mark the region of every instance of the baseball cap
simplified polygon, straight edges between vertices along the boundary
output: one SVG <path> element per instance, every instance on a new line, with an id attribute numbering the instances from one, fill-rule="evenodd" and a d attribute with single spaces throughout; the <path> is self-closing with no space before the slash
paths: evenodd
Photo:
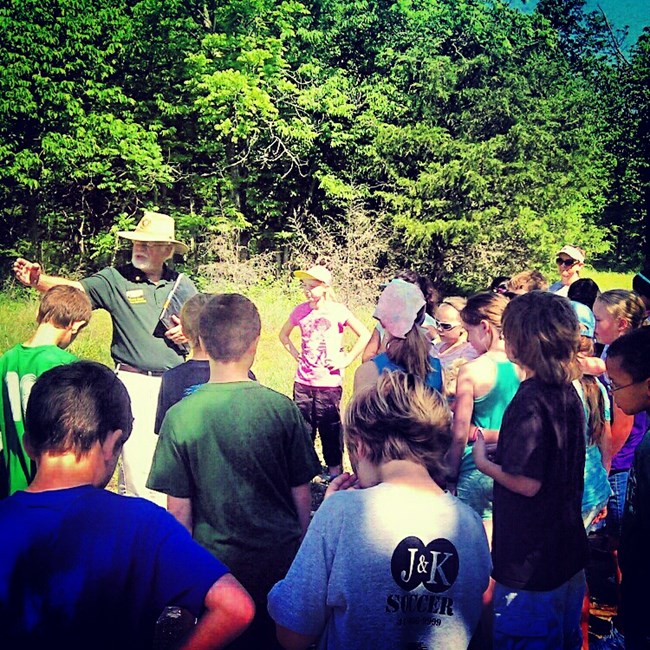
<path id="1" fill-rule="evenodd" d="M 293 273 L 294 277 L 301 279 L 307 279 L 319 281 L 326 285 L 331 286 L 332 284 L 332 274 L 325 266 L 319 265 L 315 265 L 306 270 L 298 270 Z"/>
<path id="2" fill-rule="evenodd" d="M 578 318 L 579 323 L 581 327 L 580 334 L 587 337 L 592 338 L 594 337 L 595 329 L 595 318 L 591 309 L 582 303 L 575 301 L 570 301 L 573 308 Z"/>
<path id="3" fill-rule="evenodd" d="M 379 320 L 386 331 L 396 338 L 404 338 L 413 327 L 420 312 L 426 303 L 423 293 L 417 285 L 398 279 L 393 279 L 385 288 L 379 298 L 373 317 Z"/>
<path id="4" fill-rule="evenodd" d="M 557 254 L 563 253 L 567 255 L 573 259 L 583 264 L 585 260 L 585 255 L 584 251 L 580 248 L 572 245 L 567 244 L 560 249 Z"/>

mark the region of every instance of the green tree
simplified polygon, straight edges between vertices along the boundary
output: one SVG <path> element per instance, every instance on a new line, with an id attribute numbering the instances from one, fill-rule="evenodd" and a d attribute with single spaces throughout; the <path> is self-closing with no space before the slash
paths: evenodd
<path id="1" fill-rule="evenodd" d="M 93 238 L 112 223 L 115 215 L 137 205 L 142 195 L 171 180 L 169 170 L 163 159 L 155 131 L 133 118 L 133 102 L 122 90 L 114 76 L 116 63 L 121 54 L 124 42 L 131 38 L 130 25 L 121 0 L 62 0 L 44 3 L 33 0 L 13 0 L 0 9 L 0 25 L 3 36 L 0 44 L 0 142 L 1 231 L 5 233 L 0 246 L 12 255 L 17 249 L 48 261 L 51 256 L 74 263 L 90 253 Z"/>

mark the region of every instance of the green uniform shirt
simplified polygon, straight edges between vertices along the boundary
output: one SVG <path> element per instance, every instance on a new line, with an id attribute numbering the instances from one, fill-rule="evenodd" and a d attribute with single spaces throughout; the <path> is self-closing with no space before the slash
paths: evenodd
<path id="1" fill-rule="evenodd" d="M 111 356 L 116 363 L 122 362 L 143 370 L 154 371 L 162 371 L 176 366 L 184 360 L 181 351 L 163 336 L 154 336 L 155 330 L 160 335 L 159 317 L 165 302 L 179 274 L 164 266 L 162 279 L 156 283 L 150 281 L 143 272 L 129 264 L 119 268 L 109 267 L 81 281 L 83 287 L 91 301 L 93 308 L 102 308 L 108 311 L 111 317 L 113 326 L 113 336 L 111 346 Z"/>
<path id="2" fill-rule="evenodd" d="M 20 344 L 13 347 L 0 357 L 0 378 L 2 382 L 2 389 L 0 393 L 0 411 L 2 415 L 0 422 L 2 433 L 2 446 L 3 474 L 0 489 L 0 498 L 26 488 L 33 478 L 35 471 L 35 467 L 24 450 L 22 440 L 24 433 L 24 416 L 28 398 L 32 387 L 39 376 L 51 368 L 76 361 L 76 356 L 53 345 L 30 347 Z"/>
<path id="3" fill-rule="evenodd" d="M 271 586 L 285 574 L 299 546 L 301 530 L 291 495 L 291 488 L 307 483 L 319 472 L 320 467 L 309 432 L 298 409 L 289 398 L 254 381 L 218 384 L 209 382 L 171 408 L 163 421 L 147 487 L 176 497 L 192 499 L 194 538 L 228 566 L 257 602 L 263 602 Z"/>

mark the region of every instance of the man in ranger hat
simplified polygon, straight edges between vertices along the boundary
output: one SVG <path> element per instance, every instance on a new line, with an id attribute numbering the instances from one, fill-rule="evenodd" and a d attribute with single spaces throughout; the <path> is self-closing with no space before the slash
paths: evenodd
<path id="1" fill-rule="evenodd" d="M 44 292 L 56 285 L 72 285 L 86 292 L 94 308 L 103 308 L 109 312 L 113 326 L 111 355 L 116 365 L 116 372 L 125 385 L 131 398 L 135 419 L 133 433 L 122 453 L 122 465 L 120 477 L 120 492 L 145 497 L 163 506 L 167 503 L 165 496 L 147 489 L 145 485 L 157 439 L 154 433 L 156 402 L 162 374 L 165 370 L 176 366 L 183 361 L 183 349 L 177 346 L 186 342 L 181 330 L 180 321 L 159 336 L 161 311 L 179 274 L 165 264 L 175 253 L 185 254 L 189 247 L 175 239 L 173 218 L 156 212 L 145 211 L 144 216 L 133 231 L 119 231 L 118 235 L 133 242 L 130 264 L 118 267 L 108 267 L 80 281 L 43 274 L 40 264 L 20 258 L 14 263 L 14 275 L 23 284 Z"/>

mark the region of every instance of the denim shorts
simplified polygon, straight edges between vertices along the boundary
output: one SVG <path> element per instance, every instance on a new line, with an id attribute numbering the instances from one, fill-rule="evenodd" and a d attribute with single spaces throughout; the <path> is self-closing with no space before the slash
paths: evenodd
<path id="1" fill-rule="evenodd" d="M 493 489 L 494 483 L 493 479 L 484 474 L 477 469 L 472 469 L 466 473 L 462 471 L 459 476 L 456 490 L 456 494 L 459 499 L 471 507 L 480 516 L 482 520 L 493 520 Z"/>
<path id="2" fill-rule="evenodd" d="M 494 650 L 580 650 L 582 645 L 582 636 L 580 626 L 580 620 L 586 582 L 584 571 L 580 571 L 568 581 L 551 591 L 532 591 L 511 589 L 497 582 L 494 591 Z"/>

